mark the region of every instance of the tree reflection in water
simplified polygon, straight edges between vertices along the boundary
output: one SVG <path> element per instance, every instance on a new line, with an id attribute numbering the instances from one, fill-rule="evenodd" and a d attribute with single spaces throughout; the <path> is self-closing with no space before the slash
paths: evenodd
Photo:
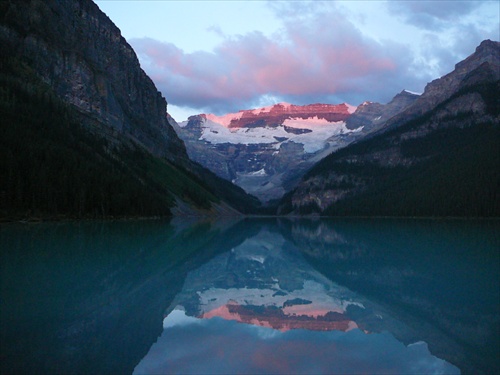
<path id="1" fill-rule="evenodd" d="M 467 277 L 458 266 L 467 258 L 467 262 L 481 260 L 476 266 L 483 268 L 489 289 L 485 294 L 491 299 L 498 270 L 482 257 L 495 257 L 493 229 L 490 224 L 476 223 L 422 221 L 356 220 L 327 221 L 247 220 L 245 228 L 258 228 L 239 245 L 188 274 L 182 291 L 175 298 L 167 312 L 164 333 L 136 369 L 136 373 L 177 371 L 184 372 L 274 372 L 319 373 L 340 372 L 447 373 L 459 371 L 456 367 L 438 358 L 443 358 L 467 371 L 488 371 L 488 366 L 495 366 L 494 355 L 491 362 L 477 360 L 477 354 L 482 348 L 470 349 L 476 334 L 490 337 L 493 350 L 496 338 L 491 334 L 498 325 L 497 306 L 495 300 L 483 301 L 490 310 L 482 310 L 490 320 L 492 331 L 471 330 L 470 337 L 459 337 L 453 332 L 443 331 L 443 324 L 459 323 L 463 316 L 450 309 L 450 301 L 459 296 L 446 296 L 438 300 L 435 296 L 462 290 L 462 297 L 485 283 L 465 288 L 460 283 L 467 282 Z M 240 335 L 245 338 L 244 349 L 231 340 Z M 441 316 L 438 320 L 430 322 L 425 314 L 430 311 Z M 315 355 L 300 357 L 307 346 Z M 256 355 L 261 359 L 258 367 L 253 359 Z M 435 262 L 436 269 L 427 265 L 428 261 Z M 286 349 L 292 346 L 297 349 L 296 354 Z M 482 300 L 476 294 L 471 300 Z M 219 358 L 216 364 L 209 358 Z M 477 255 L 469 254 L 472 248 Z"/>

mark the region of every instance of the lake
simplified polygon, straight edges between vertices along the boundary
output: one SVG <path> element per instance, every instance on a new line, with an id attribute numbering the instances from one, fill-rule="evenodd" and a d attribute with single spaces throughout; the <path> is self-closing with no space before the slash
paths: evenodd
<path id="1" fill-rule="evenodd" d="M 145 374 L 178 373 L 186 374 L 271 373 L 275 374 L 368 373 L 421 374 L 500 373 L 500 230 L 499 220 L 357 219 L 232 219 L 208 221 L 178 219 L 106 222 L 14 223 L 0 225 L 1 272 L 1 373 L 122 373 Z"/>

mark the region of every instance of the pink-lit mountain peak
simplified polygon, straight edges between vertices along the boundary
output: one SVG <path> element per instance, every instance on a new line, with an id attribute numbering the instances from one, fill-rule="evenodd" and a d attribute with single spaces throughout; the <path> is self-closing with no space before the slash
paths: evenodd
<path id="1" fill-rule="evenodd" d="M 220 124 L 226 127 L 233 128 L 275 126 L 282 125 L 285 120 L 294 119 L 310 119 L 314 118 L 331 122 L 345 121 L 356 109 L 356 107 L 345 103 L 339 104 L 327 104 L 319 103 L 304 105 L 297 105 L 284 102 L 256 109 L 242 110 L 236 113 L 231 113 L 219 116 L 211 114 L 203 115 L 209 120 Z"/>

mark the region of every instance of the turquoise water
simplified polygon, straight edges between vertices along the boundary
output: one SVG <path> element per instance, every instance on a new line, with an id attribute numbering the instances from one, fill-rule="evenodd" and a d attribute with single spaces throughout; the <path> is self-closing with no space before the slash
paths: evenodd
<path id="1" fill-rule="evenodd" d="M 247 219 L 209 222 L 175 220 L 67 223 L 5 224 L 0 227 L 1 271 L 1 373 L 7 373 L 316 373 L 499 373 L 500 272 L 498 221 L 359 219 L 319 220 Z"/>

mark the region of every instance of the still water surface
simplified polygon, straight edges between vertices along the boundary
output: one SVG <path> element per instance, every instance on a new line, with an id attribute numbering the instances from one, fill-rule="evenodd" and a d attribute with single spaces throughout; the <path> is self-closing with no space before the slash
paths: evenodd
<path id="1" fill-rule="evenodd" d="M 247 219 L 211 222 L 163 221 L 10 224 L 0 225 L 1 273 L 1 373 L 127 373 L 144 374 L 175 373 L 298 373 L 309 374 L 332 373 L 445 373 L 499 373 L 500 284 L 499 221 L 352 219 L 319 220 Z"/>

